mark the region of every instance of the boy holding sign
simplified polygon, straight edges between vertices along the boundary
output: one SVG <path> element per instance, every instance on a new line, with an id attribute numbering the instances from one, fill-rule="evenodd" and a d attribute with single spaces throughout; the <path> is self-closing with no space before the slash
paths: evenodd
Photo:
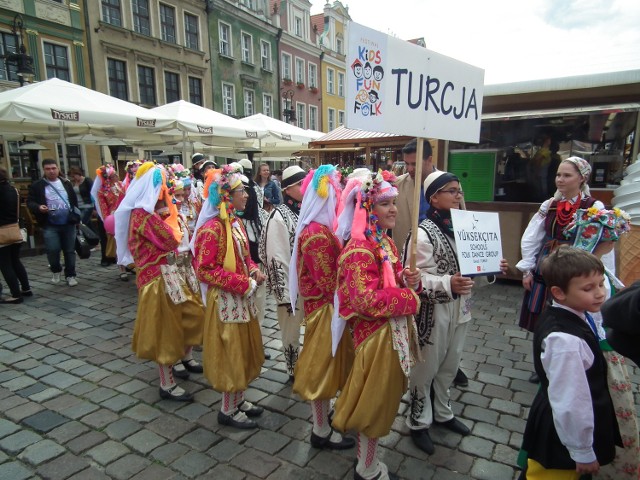
<path id="1" fill-rule="evenodd" d="M 450 404 L 449 389 L 459 365 L 470 318 L 470 298 L 474 282 L 471 278 L 462 276 L 456 252 L 456 246 L 450 211 L 464 207 L 463 195 L 458 178 L 450 173 L 438 171 L 429 174 L 424 182 L 425 196 L 430 205 L 426 219 L 420 223 L 417 233 L 416 267 L 420 270 L 423 288 L 421 309 L 416 319 L 419 343 L 423 361 L 416 364 L 411 371 L 410 383 L 411 393 L 407 424 L 411 430 L 411 436 L 417 447 L 431 455 L 435 450 L 428 429 L 434 422 L 461 435 L 469 435 L 470 429 L 454 416 Z M 503 258 L 500 262 L 500 271 L 505 272 L 509 266 Z M 404 261 L 406 267 L 409 262 L 407 248 L 405 248 Z M 429 395 L 432 385 L 434 393 L 433 405 Z"/>

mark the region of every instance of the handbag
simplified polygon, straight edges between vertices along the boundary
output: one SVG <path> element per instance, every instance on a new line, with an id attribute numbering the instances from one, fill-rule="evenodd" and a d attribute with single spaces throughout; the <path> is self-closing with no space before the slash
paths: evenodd
<path id="1" fill-rule="evenodd" d="M 97 246 L 99 242 L 99 237 L 90 227 L 83 223 L 79 223 L 79 228 L 82 232 L 86 240 L 92 248 L 93 247 Z"/>
<path id="2" fill-rule="evenodd" d="M 77 229 L 75 244 L 75 248 L 76 252 L 81 259 L 86 259 L 90 258 L 91 252 L 91 247 L 84 235 L 81 229 Z"/>
<path id="3" fill-rule="evenodd" d="M 0 245 L 8 245 L 21 242 L 23 241 L 23 239 L 18 222 L 16 223 L 0 226 Z M 18 191 L 16 191 L 18 198 L 18 203 L 17 218 L 19 218 L 19 212 L 20 200 Z"/>
<path id="4" fill-rule="evenodd" d="M 66 224 L 71 224 L 76 225 L 80 223 L 81 219 L 82 213 L 78 207 L 70 205 L 70 202 L 66 201 L 59 191 L 49 182 L 46 182 L 56 193 L 63 201 L 67 206 L 69 210 L 68 213 Z"/>

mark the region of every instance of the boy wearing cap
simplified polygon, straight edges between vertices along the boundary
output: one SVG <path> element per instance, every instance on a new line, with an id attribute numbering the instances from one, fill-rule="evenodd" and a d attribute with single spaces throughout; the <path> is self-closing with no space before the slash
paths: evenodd
<path id="1" fill-rule="evenodd" d="M 534 398 L 523 437 L 522 453 L 527 455 L 526 468 L 521 477 L 527 479 L 578 479 L 581 475 L 598 473 L 600 466 L 610 463 L 615 457 L 615 444 L 622 445 L 613 405 L 607 384 L 606 362 L 599 345 L 597 329 L 590 313 L 598 312 L 605 299 L 604 266 L 598 258 L 586 251 L 562 245 L 552 252 L 542 263 L 541 272 L 554 300 L 539 318 L 534 332 L 533 347 L 535 372 L 539 375 L 541 387 Z"/>
<path id="2" fill-rule="evenodd" d="M 288 374 L 293 379 L 295 365 L 298 357 L 299 345 L 300 326 L 303 316 L 302 308 L 293 312 L 289 292 L 289 267 L 295 239 L 295 235 L 302 198 L 301 184 L 307 173 L 298 166 L 291 166 L 284 170 L 282 179 L 283 203 L 275 207 L 271 213 L 262 234 L 260 255 L 265 266 L 268 285 L 277 302 L 277 315 L 282 337 L 282 342 Z"/>
<path id="3" fill-rule="evenodd" d="M 457 177 L 449 172 L 437 171 L 428 175 L 423 185 L 426 199 L 430 204 L 425 219 L 420 223 L 417 233 L 416 267 L 420 270 L 423 288 L 421 308 L 416 318 L 419 344 L 423 361 L 417 363 L 411 371 L 410 384 L 410 407 L 407 417 L 407 425 L 411 430 L 411 436 L 416 446 L 428 454 L 433 454 L 435 449 L 428 430 L 434 422 L 462 436 L 470 434 L 470 429 L 455 417 L 451 407 L 449 387 L 454 379 L 461 359 L 466 334 L 471 317 L 470 306 L 472 289 L 475 285 L 472 278 L 461 275 L 456 253 L 456 247 L 450 210 L 464 208 L 463 192 Z M 409 263 L 406 245 L 403 261 L 405 268 Z M 500 264 L 502 272 L 508 268 L 507 262 L 503 259 Z M 429 396 L 433 388 L 433 402 Z M 411 233 L 406 244 L 411 241 Z"/>

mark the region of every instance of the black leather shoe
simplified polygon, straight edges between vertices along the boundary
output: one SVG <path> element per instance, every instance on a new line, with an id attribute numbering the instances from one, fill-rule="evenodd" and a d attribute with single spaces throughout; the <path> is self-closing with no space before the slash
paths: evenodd
<path id="1" fill-rule="evenodd" d="M 188 372 L 195 373 L 203 373 L 203 367 L 201 364 L 197 363 L 190 363 L 190 361 L 184 361 L 183 359 L 182 363 L 185 368 Z"/>
<path id="2" fill-rule="evenodd" d="M 264 352 L 264 356 L 265 360 L 269 360 L 271 359 L 271 355 L 265 348 Z"/>
<path id="3" fill-rule="evenodd" d="M 264 412 L 264 408 L 260 406 L 254 405 L 246 401 L 242 401 L 238 406 L 239 410 L 244 413 L 248 417 L 255 417 L 260 416 Z"/>
<path id="4" fill-rule="evenodd" d="M 340 442 L 332 442 L 331 437 L 333 432 L 332 428 L 331 431 L 327 437 L 321 437 L 312 432 L 310 442 L 313 447 L 318 448 L 324 449 L 343 450 L 353 448 L 355 445 L 355 439 L 347 436 L 343 436 Z"/>
<path id="5" fill-rule="evenodd" d="M 171 400 L 182 402 L 189 402 L 193 401 L 193 396 L 189 393 L 185 391 L 179 395 L 174 393 L 177 386 L 173 386 L 171 389 L 165 390 L 160 387 L 159 390 L 159 394 L 162 399 Z"/>
<path id="6" fill-rule="evenodd" d="M 23 298 L 21 297 L 8 297 L 10 298 L 0 300 L 0 304 L 19 304 L 23 303 Z"/>
<path id="7" fill-rule="evenodd" d="M 33 293 L 31 289 L 27 289 L 29 290 L 23 290 L 21 291 L 21 295 L 24 297 L 32 297 L 33 295 Z"/>
<path id="8" fill-rule="evenodd" d="M 354 466 L 354 480 L 366 480 L 365 478 L 358 474 Z M 398 476 L 390 472 L 388 472 L 388 476 L 390 480 L 399 480 Z M 372 480 L 378 480 L 382 477 L 382 472 L 379 473 L 379 474 L 375 476 Z"/>
<path id="9" fill-rule="evenodd" d="M 467 436 L 471 433 L 470 429 L 459 420 L 455 417 L 445 422 L 433 422 L 450 430 L 463 436 Z"/>
<path id="10" fill-rule="evenodd" d="M 414 430 L 410 430 L 412 439 L 415 445 L 421 450 L 431 456 L 435 451 L 435 447 L 429 433 L 428 429 L 424 429 Z"/>
<path id="11" fill-rule="evenodd" d="M 458 369 L 455 377 L 453 381 L 453 385 L 457 387 L 468 387 L 469 383 L 468 378 L 464 372 L 460 369 Z"/>
<path id="12" fill-rule="evenodd" d="M 529 378 L 528 381 L 535 384 L 540 383 L 540 380 L 538 374 L 535 372 L 533 372 Z"/>
<path id="13" fill-rule="evenodd" d="M 172 366 L 172 373 L 174 377 L 182 379 L 189 379 L 190 375 L 188 371 L 185 369 L 178 369 L 177 370 L 175 366 Z"/>
<path id="14" fill-rule="evenodd" d="M 218 414 L 218 423 L 221 425 L 230 426 L 235 428 L 244 429 L 254 429 L 258 427 L 257 423 L 252 420 L 250 420 L 243 414 L 244 420 L 238 420 L 234 418 L 239 413 L 243 412 L 238 412 L 233 415 L 228 415 L 224 414 L 220 411 Z"/>

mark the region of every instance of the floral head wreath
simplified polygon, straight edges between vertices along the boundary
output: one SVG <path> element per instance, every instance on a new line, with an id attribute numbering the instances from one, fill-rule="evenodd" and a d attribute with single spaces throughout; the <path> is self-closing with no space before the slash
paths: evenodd
<path id="1" fill-rule="evenodd" d="M 564 230 L 564 234 L 567 238 L 575 234 L 574 247 L 593 252 L 598 244 L 605 241 L 617 241 L 623 233 L 630 231 L 631 224 L 629 215 L 624 211 L 617 208 L 610 210 L 605 209 L 601 210 L 595 207 L 587 209 L 578 209 L 575 214 L 574 219 Z"/>
<path id="2" fill-rule="evenodd" d="M 133 173 L 132 171 L 133 167 L 137 165 L 138 166 L 142 165 L 143 162 L 141 160 L 135 159 L 137 160 L 130 161 L 126 163 L 125 169 L 127 172 L 128 173 Z"/>
<path id="3" fill-rule="evenodd" d="M 112 175 L 116 173 L 115 167 L 111 164 L 106 164 L 99 167 L 96 171 L 96 177 L 100 179 L 101 183 L 100 187 L 103 189 L 107 189 L 111 187 L 112 183 L 110 179 Z"/>
<path id="4" fill-rule="evenodd" d="M 173 175 L 174 181 L 174 189 L 178 190 L 191 185 L 191 175 L 189 170 L 185 168 L 182 164 L 173 164 L 168 167 L 171 171 Z"/>

